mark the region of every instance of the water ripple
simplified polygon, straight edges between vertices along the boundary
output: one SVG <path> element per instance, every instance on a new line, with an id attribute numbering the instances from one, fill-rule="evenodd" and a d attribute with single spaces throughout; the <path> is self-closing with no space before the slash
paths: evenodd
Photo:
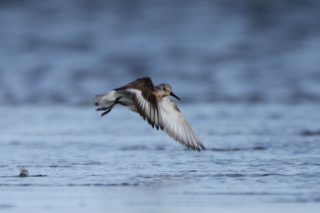
<path id="1" fill-rule="evenodd" d="M 243 147 L 239 148 L 241 147 L 229 148 L 214 148 L 206 149 L 210 151 L 223 152 L 230 152 L 247 151 L 262 151 L 267 150 L 267 148 L 262 146 L 256 146 L 252 147 Z"/>
<path id="2" fill-rule="evenodd" d="M 320 130 L 305 130 L 301 132 L 300 135 L 303 136 L 320 136 Z"/>

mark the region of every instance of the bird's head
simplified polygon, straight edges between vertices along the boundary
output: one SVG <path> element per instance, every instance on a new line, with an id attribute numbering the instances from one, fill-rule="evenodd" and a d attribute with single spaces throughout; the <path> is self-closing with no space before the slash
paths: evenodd
<path id="1" fill-rule="evenodd" d="M 168 84 L 159 84 L 159 85 L 155 87 L 157 94 L 161 97 L 172 96 L 179 100 L 180 100 L 180 98 L 172 92 L 172 87 Z"/>

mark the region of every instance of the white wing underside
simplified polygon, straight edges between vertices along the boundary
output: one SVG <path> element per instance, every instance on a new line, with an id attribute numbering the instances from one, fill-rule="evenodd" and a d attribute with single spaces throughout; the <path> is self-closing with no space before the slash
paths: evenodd
<path id="1" fill-rule="evenodd" d="M 187 122 L 182 114 L 177 107 L 173 101 L 171 101 L 169 97 L 164 97 L 159 103 L 159 107 L 161 114 L 161 120 L 163 128 L 164 131 L 170 136 L 180 143 L 184 145 L 189 148 L 200 151 L 200 150 L 205 149 L 196 135 L 190 126 Z"/>

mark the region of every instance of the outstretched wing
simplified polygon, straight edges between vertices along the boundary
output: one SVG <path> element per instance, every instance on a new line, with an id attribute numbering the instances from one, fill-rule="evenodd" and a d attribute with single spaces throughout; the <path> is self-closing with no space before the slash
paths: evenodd
<path id="1" fill-rule="evenodd" d="M 144 77 L 146 78 L 141 78 L 134 81 L 122 87 L 115 89 L 115 90 L 120 92 L 125 93 L 131 97 L 132 101 L 133 104 L 137 112 L 154 128 L 154 127 L 158 129 L 161 128 L 160 123 L 161 118 L 157 101 L 157 97 L 154 93 L 154 86 L 150 78 L 148 77 Z"/>
<path id="2" fill-rule="evenodd" d="M 182 114 L 173 101 L 171 101 L 169 97 L 164 97 L 159 103 L 159 107 L 161 115 L 161 125 L 166 133 L 180 143 L 191 149 L 199 151 L 205 149 L 205 148 L 202 144 L 199 139 L 194 132 L 191 127 L 187 122 Z"/>
<path id="3" fill-rule="evenodd" d="M 137 89 L 141 91 L 154 91 L 154 86 L 152 80 L 148 77 L 143 77 L 145 78 L 141 78 L 129 83 L 122 87 L 115 89 L 117 91 L 122 91 L 128 89 Z"/>
<path id="4" fill-rule="evenodd" d="M 156 97 L 152 92 L 141 91 L 137 89 L 126 89 L 125 92 L 129 94 L 132 98 L 131 97 L 134 106 L 136 110 L 143 118 L 145 120 L 154 128 L 154 127 L 157 129 L 161 128 L 162 130 L 161 123 L 161 117 Z"/>

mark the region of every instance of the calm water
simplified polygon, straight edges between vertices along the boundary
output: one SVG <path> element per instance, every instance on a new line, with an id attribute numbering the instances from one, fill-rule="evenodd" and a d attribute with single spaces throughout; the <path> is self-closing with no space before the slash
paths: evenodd
<path id="1" fill-rule="evenodd" d="M 92 107 L 75 108 L 71 107 L 0 107 L 0 210 L 11 212 L 72 212 L 86 212 L 90 211 L 101 212 L 112 210 L 119 212 L 186 212 L 219 210 L 221 212 L 248 212 L 247 210 L 265 211 L 318 212 L 320 208 L 320 113 L 317 105 L 222 105 L 201 103 L 180 106 L 208 149 L 203 152 L 188 151 L 161 132 L 154 131 L 138 116 L 124 109 L 117 109 L 102 120 Z M 25 166 L 29 171 L 29 177 L 19 178 L 19 166 Z"/>

